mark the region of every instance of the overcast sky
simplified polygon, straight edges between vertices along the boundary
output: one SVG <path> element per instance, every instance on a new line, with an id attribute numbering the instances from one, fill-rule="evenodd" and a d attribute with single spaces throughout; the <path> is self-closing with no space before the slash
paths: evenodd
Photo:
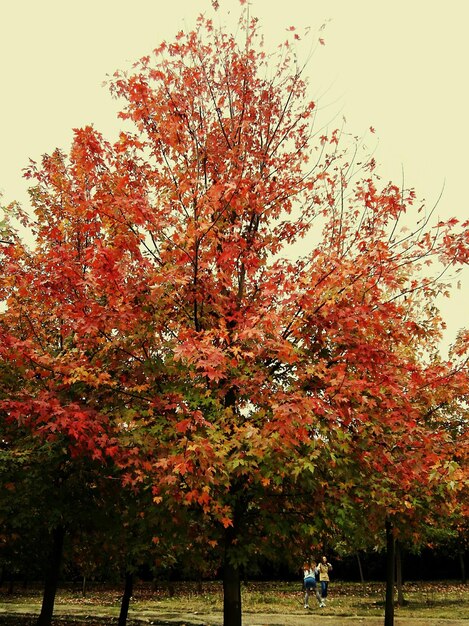
<path id="1" fill-rule="evenodd" d="M 268 48 L 274 48 L 284 37 L 287 26 L 311 27 L 313 42 L 323 22 L 328 24 L 321 34 L 327 43 L 316 50 L 307 69 L 313 95 L 331 120 L 345 117 L 349 131 L 359 135 L 372 125 L 376 130 L 377 158 L 382 176 L 400 182 L 403 169 L 407 185 L 415 187 L 418 195 L 433 205 L 445 186 L 436 214 L 442 217 L 469 218 L 469 195 L 466 189 L 469 167 L 469 98 L 468 75 L 469 49 L 469 0 L 447 0 L 443 3 L 422 0 L 289 0 L 251 0 L 251 13 L 259 18 Z M 130 63 L 153 50 L 163 40 L 171 40 L 178 30 L 190 28 L 199 12 L 211 11 L 210 0 L 16 0 L 0 1 L 0 146 L 0 186 L 6 203 L 14 199 L 26 202 L 26 183 L 20 175 L 29 158 L 37 159 L 57 146 L 67 150 L 72 134 L 70 129 L 92 123 L 111 140 L 116 131 L 116 104 L 102 84 L 107 74 L 128 67 Z M 448 323 L 446 343 L 453 339 L 458 328 L 469 325 L 469 271 L 462 274 L 462 289 L 456 290 L 450 302 L 439 303 Z M 239 16 L 239 0 L 220 0 L 220 20 L 230 10 L 232 16 Z"/>

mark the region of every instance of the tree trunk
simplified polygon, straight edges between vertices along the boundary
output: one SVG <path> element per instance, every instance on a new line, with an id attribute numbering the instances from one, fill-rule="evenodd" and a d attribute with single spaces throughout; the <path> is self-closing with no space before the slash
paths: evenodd
<path id="1" fill-rule="evenodd" d="M 167 579 L 167 588 L 169 597 L 172 598 L 175 596 L 175 586 L 171 576 L 172 576 L 171 573 L 169 573 Z"/>
<path id="2" fill-rule="evenodd" d="M 242 626 L 242 621 L 241 598 L 240 575 L 239 568 L 231 563 L 226 555 L 225 557 L 223 580 L 224 608 L 224 615 L 223 626 Z"/>
<path id="3" fill-rule="evenodd" d="M 384 626 L 394 626 L 394 580 L 395 544 L 393 535 L 391 522 L 387 519 L 385 523 L 386 537 L 386 588 L 385 615 Z"/>
<path id="4" fill-rule="evenodd" d="M 52 543 L 50 556 L 46 571 L 44 591 L 41 611 L 36 622 L 36 626 L 51 626 L 53 612 L 61 564 L 65 531 L 61 525 L 52 530 Z"/>
<path id="5" fill-rule="evenodd" d="M 122 597 L 120 613 L 118 621 L 118 626 L 125 626 L 126 624 L 130 602 L 132 596 L 133 590 L 133 574 L 129 572 L 126 572 L 125 577 L 125 583 L 123 597 Z"/>
<path id="6" fill-rule="evenodd" d="M 461 580 L 462 584 L 466 584 L 467 580 L 466 573 L 464 557 L 464 552 L 461 548 L 458 553 L 459 554 L 459 558 L 461 575 Z"/>
<path id="7" fill-rule="evenodd" d="M 363 570 L 360 555 L 358 551 L 356 554 L 356 557 L 359 571 L 360 579 L 361 583 L 364 584 L 365 580 L 364 579 Z"/>
<path id="8" fill-rule="evenodd" d="M 242 500 L 243 485 L 238 478 L 231 486 L 235 499 L 236 504 L 233 508 L 233 515 L 232 526 L 227 527 L 225 533 L 223 579 L 223 626 L 242 626 L 241 582 L 239 565 L 233 563 L 231 556 L 237 538 L 238 530 L 238 519 L 242 519 L 242 515 L 245 510 L 245 504 Z M 224 404 L 226 408 L 235 407 L 237 398 L 235 388 L 231 387 L 227 392 L 224 399 Z"/>
<path id="9" fill-rule="evenodd" d="M 403 592 L 402 567 L 402 551 L 400 542 L 396 539 L 395 546 L 396 570 L 397 598 L 398 606 L 403 606 L 406 604 Z"/>

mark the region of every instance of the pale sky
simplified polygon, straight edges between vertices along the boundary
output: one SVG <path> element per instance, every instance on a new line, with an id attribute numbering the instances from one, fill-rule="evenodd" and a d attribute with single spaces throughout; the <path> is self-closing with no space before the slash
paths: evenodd
<path id="1" fill-rule="evenodd" d="M 313 96 L 331 120 L 346 118 L 349 132 L 360 135 L 373 125 L 378 143 L 376 157 L 382 177 L 400 183 L 403 168 L 406 182 L 432 207 L 444 186 L 444 193 L 436 212 L 441 218 L 469 219 L 469 196 L 466 186 L 469 169 L 469 89 L 468 82 L 469 42 L 469 0 L 392 0 L 251 0 L 251 14 L 259 17 L 268 50 L 283 40 L 287 26 L 311 27 L 312 41 L 323 22 L 328 24 L 321 34 L 327 45 L 318 47 L 307 69 Z M 153 50 L 163 40 L 171 41 L 178 30 L 191 28 L 198 13 L 211 10 L 210 0 L 6 0 L 0 1 L 0 138 L 0 186 L 6 203 L 16 199 L 26 204 L 26 182 L 20 176 L 30 157 L 36 160 L 56 147 L 69 148 L 73 128 L 91 123 L 112 140 L 118 127 L 115 115 L 117 106 L 102 83 L 107 76 Z M 450 301 L 438 302 L 448 324 L 446 343 L 451 342 L 460 327 L 469 325 L 469 272 L 467 267 L 462 275 L 462 288 L 455 291 Z M 239 14 L 239 0 L 220 0 L 220 20 L 230 10 L 234 20 Z"/>

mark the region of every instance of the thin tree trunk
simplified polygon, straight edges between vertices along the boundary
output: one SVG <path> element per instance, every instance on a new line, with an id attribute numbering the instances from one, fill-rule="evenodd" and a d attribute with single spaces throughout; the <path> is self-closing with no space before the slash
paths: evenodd
<path id="1" fill-rule="evenodd" d="M 122 597 L 120 613 L 118 621 L 118 626 L 125 626 L 126 624 L 130 602 L 132 596 L 133 590 L 133 574 L 128 571 L 125 575 L 125 583 L 123 597 Z"/>
<path id="2" fill-rule="evenodd" d="M 466 584 L 467 580 L 465 564 L 464 557 L 464 552 L 463 550 L 459 550 L 458 555 L 459 553 L 459 557 L 461 576 L 461 580 L 462 584 Z"/>
<path id="3" fill-rule="evenodd" d="M 364 584 L 365 580 L 364 579 L 363 570 L 360 555 L 358 551 L 356 554 L 356 557 L 359 571 L 360 579 L 361 583 Z"/>
<path id="4" fill-rule="evenodd" d="M 173 598 L 175 594 L 175 586 L 171 576 L 172 576 L 171 572 L 168 573 L 167 582 L 167 586 L 168 594 L 170 598 Z"/>
<path id="5" fill-rule="evenodd" d="M 86 576 L 83 576 L 82 585 L 82 597 L 85 597 L 86 595 L 87 589 L 87 585 Z"/>
<path id="6" fill-rule="evenodd" d="M 393 535 L 391 522 L 387 519 L 385 523 L 386 537 L 386 588 L 385 615 L 384 626 L 394 626 L 394 582 L 395 544 Z"/>
<path id="7" fill-rule="evenodd" d="M 396 539 L 395 546 L 396 570 L 397 599 L 398 606 L 403 606 L 406 604 L 403 592 L 402 567 L 402 551 L 400 542 Z"/>
<path id="8" fill-rule="evenodd" d="M 52 530 L 52 543 L 50 556 L 46 571 L 44 591 L 41 611 L 36 622 L 36 626 L 51 626 L 53 612 L 61 564 L 65 531 L 61 525 Z"/>

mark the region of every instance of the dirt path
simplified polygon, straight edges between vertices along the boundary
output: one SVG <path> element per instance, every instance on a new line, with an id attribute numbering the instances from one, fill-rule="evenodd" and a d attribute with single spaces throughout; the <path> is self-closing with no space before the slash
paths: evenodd
<path id="1" fill-rule="evenodd" d="M 383 626 L 385 617 L 356 617 L 328 616 L 313 614 L 308 615 L 264 614 L 243 614 L 243 626 L 359 626 Z M 409 618 L 395 618 L 395 626 L 468 626 L 469 620 L 448 620 L 442 619 L 428 620 L 428 618 L 417 619 Z M 193 621 L 197 616 L 186 616 L 188 621 L 184 622 L 184 616 L 179 615 L 176 622 L 164 622 L 160 624 L 175 624 L 189 626 L 223 626 L 223 616 L 201 616 L 197 621 Z M 154 626 L 158 626 L 158 622 L 154 622 Z"/>
<path id="2" fill-rule="evenodd" d="M 384 622 L 384 617 L 350 617 L 332 616 L 314 615 L 308 616 L 290 615 L 277 615 L 259 614 L 257 615 L 247 615 L 243 616 L 243 626 L 315 626 L 319 624 L 325 626 L 353 626 L 357 625 L 370 626 L 383 626 Z M 417 619 L 409 618 L 395 618 L 395 626 L 468 626 L 468 620 L 448 620 L 442 619 L 428 620 L 428 618 Z"/>
<path id="3" fill-rule="evenodd" d="M 308 615 L 266 614 L 268 613 L 254 614 L 244 613 L 243 618 L 243 626 L 361 626 L 383 626 L 385 617 L 353 617 L 317 615 L 313 613 Z M 188 615 L 180 615 L 170 618 L 166 617 L 164 621 L 154 621 L 153 626 L 173 625 L 182 626 L 223 626 L 223 616 L 210 615 L 206 616 Z M 418 618 L 396 618 L 395 619 L 395 626 L 469 626 L 469 620 L 438 619 Z"/>
<path id="4" fill-rule="evenodd" d="M 243 615 L 243 626 L 318 626 L 360 626 L 383 626 L 384 622 L 384 617 L 342 617 L 335 615 L 307 615 L 303 617 L 302 615 Z M 405 617 L 401 618 L 397 617 L 394 621 L 395 626 L 468 626 L 468 620 L 448 620 L 442 619 L 428 620 L 427 618 L 421 619 L 413 619 Z"/>

